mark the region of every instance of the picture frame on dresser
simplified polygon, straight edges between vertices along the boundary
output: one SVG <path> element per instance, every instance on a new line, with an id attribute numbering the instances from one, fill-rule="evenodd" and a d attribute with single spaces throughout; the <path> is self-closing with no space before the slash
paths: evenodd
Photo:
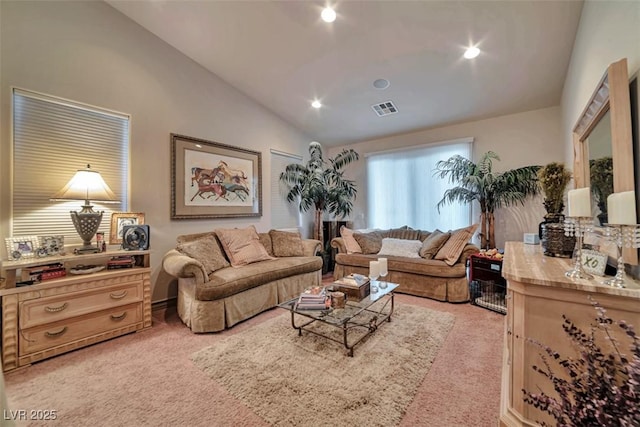
<path id="1" fill-rule="evenodd" d="M 144 224 L 145 218 L 145 214 L 140 212 L 114 212 L 111 216 L 109 243 L 111 245 L 122 244 L 123 240 L 124 227 L 130 225 L 140 225 Z"/>
<path id="2" fill-rule="evenodd" d="M 14 236 L 12 237 L 5 238 L 5 243 L 7 251 L 8 260 L 17 260 L 31 258 L 35 257 L 39 242 L 38 236 Z"/>
<path id="3" fill-rule="evenodd" d="M 262 216 L 261 152 L 177 134 L 171 134 L 171 219 L 197 219 L 231 217 L 247 217 Z"/>

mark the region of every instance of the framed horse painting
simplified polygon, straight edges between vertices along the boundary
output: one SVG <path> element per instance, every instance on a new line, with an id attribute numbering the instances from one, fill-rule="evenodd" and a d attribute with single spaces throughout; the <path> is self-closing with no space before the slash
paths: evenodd
<path id="1" fill-rule="evenodd" d="M 171 200 L 171 219 L 185 219 L 262 216 L 261 152 L 246 149 L 177 134 L 171 134 L 171 173 L 172 177 Z"/>

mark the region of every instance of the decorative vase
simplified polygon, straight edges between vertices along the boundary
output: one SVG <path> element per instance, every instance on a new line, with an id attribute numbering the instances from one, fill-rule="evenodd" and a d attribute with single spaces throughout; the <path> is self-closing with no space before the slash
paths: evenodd
<path id="1" fill-rule="evenodd" d="M 544 221 L 539 224 L 539 239 L 542 240 L 543 225 L 545 224 L 558 223 L 562 223 L 564 220 L 564 215 L 560 213 L 547 213 L 544 217 Z"/>
<path id="2" fill-rule="evenodd" d="M 541 236 L 540 240 L 544 255 L 554 257 L 571 258 L 576 244 L 576 238 L 573 236 L 566 236 L 564 224 L 561 222 L 550 222 L 548 223 L 541 223 Z"/>

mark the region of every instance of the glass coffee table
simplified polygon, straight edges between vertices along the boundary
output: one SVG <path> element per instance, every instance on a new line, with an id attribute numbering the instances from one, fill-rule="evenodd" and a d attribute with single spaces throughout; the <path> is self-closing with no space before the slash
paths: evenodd
<path id="1" fill-rule="evenodd" d="M 377 281 L 372 281 L 371 289 L 377 290 L 358 302 L 347 298 L 344 308 L 330 308 L 322 310 L 304 310 L 296 308 L 297 297 L 277 306 L 291 311 L 291 326 L 297 330 L 300 337 L 303 330 L 336 342 L 343 344 L 348 351 L 348 355 L 353 357 L 355 345 L 374 332 L 385 320 L 390 322 L 394 307 L 394 291 L 399 285 L 394 283 Z M 317 322 L 340 329 L 342 333 L 342 339 L 337 339 L 311 326 Z M 331 285 L 327 285 L 327 290 L 331 290 Z M 304 319 L 296 318 L 296 314 Z"/>

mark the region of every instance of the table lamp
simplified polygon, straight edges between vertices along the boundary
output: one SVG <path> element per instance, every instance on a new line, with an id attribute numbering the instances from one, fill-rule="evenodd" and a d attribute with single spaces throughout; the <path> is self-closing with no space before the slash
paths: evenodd
<path id="1" fill-rule="evenodd" d="M 79 254 L 99 252 L 99 249 L 91 244 L 92 240 L 99 228 L 104 211 L 94 212 L 90 200 L 101 202 L 114 203 L 118 202 L 116 196 L 102 178 L 99 172 L 90 169 L 88 164 L 86 169 L 78 170 L 68 183 L 58 192 L 51 197 L 51 200 L 57 201 L 76 200 L 84 200 L 84 204 L 81 211 L 69 211 L 76 230 L 83 241 L 83 246 L 74 251 Z"/>

